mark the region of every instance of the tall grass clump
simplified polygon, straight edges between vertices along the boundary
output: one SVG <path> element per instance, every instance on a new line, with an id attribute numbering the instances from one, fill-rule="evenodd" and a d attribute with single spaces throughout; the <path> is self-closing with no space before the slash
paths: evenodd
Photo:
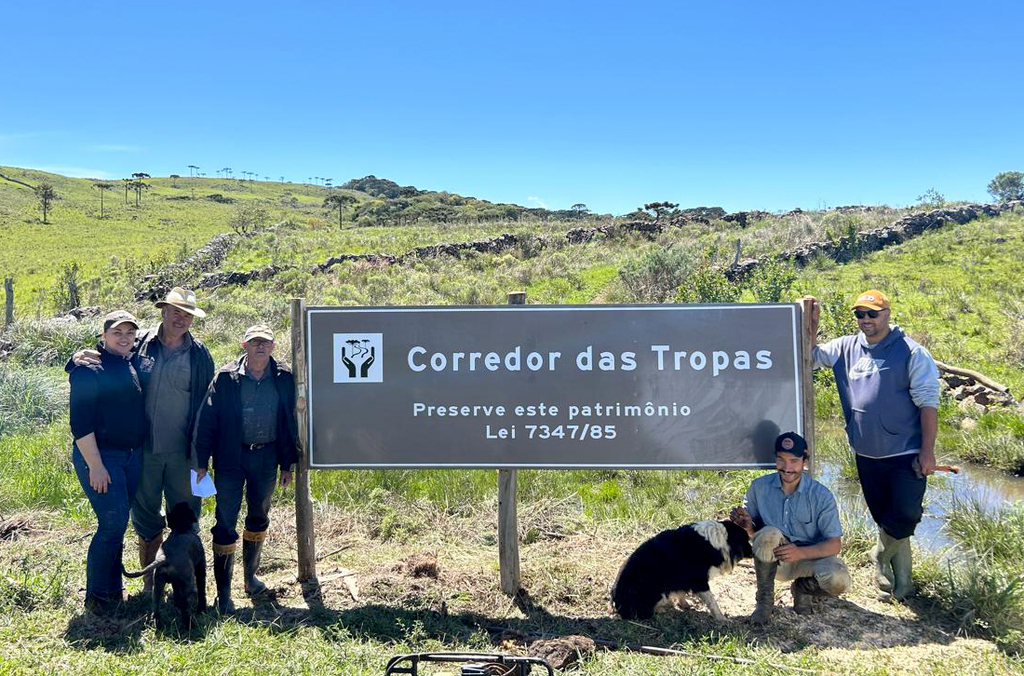
<path id="1" fill-rule="evenodd" d="M 66 420 L 61 420 L 35 433 L 3 434 L 0 438 L 0 477 L 4 477 L 0 495 L 0 511 L 47 508 L 56 510 L 76 519 L 91 513 L 87 500 L 75 475 L 70 461 L 71 437 Z"/>
<path id="2" fill-rule="evenodd" d="M 13 369 L 6 365 L 0 365 L 0 437 L 17 432 L 25 432 L 38 427 L 46 426 L 68 410 L 68 387 L 46 370 L 35 368 Z"/>
<path id="3" fill-rule="evenodd" d="M 14 360 L 29 365 L 50 366 L 63 366 L 73 353 L 81 347 L 94 345 L 101 331 L 101 321 L 97 319 L 82 321 L 69 317 L 61 317 L 48 319 L 16 322 L 10 335 L 10 340 L 15 346 L 13 354 Z"/>
<path id="4" fill-rule="evenodd" d="M 992 511 L 987 510 L 978 502 L 956 503 L 947 516 L 946 531 L 962 551 L 958 558 L 930 556 L 917 569 L 922 594 L 955 619 L 963 630 L 991 638 L 1007 651 L 1017 653 L 1024 651 L 1024 503 Z"/>
<path id="5" fill-rule="evenodd" d="M 978 418 L 976 428 L 959 432 L 955 451 L 962 460 L 988 466 L 1018 476 L 1024 476 L 1024 416 L 1011 410 L 989 412 Z"/>

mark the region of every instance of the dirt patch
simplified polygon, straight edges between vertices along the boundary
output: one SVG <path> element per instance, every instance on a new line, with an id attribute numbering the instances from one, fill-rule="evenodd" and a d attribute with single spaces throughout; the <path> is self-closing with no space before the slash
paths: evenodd
<path id="1" fill-rule="evenodd" d="M 529 646 L 528 655 L 544 659 L 549 665 L 556 669 L 562 669 L 578 663 L 596 651 L 596 643 L 591 639 L 585 636 L 574 635 L 551 639 L 543 639 L 532 642 Z"/>
<path id="2" fill-rule="evenodd" d="M 4 541 L 13 540 L 28 534 L 32 532 L 32 526 L 28 519 L 21 517 L 7 519 L 0 517 L 0 541 Z"/>
<path id="3" fill-rule="evenodd" d="M 416 578 L 426 578 L 437 579 L 439 574 L 436 553 L 424 553 L 415 554 L 405 559 L 397 566 L 393 569 L 402 571 L 407 575 Z"/>

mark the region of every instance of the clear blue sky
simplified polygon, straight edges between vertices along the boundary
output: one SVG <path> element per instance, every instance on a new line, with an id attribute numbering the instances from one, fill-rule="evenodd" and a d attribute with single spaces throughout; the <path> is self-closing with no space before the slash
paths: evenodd
<path id="1" fill-rule="evenodd" d="M 186 174 L 191 163 L 211 175 L 222 166 L 300 182 L 313 175 L 341 181 L 370 174 L 427 189 L 443 189 L 495 201 L 563 208 L 580 201 L 599 212 L 624 213 L 647 201 L 771 210 L 854 204 L 907 204 L 933 186 L 951 199 L 987 201 L 986 184 L 998 171 L 1024 170 L 1024 2 L 804 3 L 770 2 L 433 2 L 136 2 L 59 2 L 5 3 L 0 20 L 0 163 L 73 175 L 118 178 L 139 170 L 155 175 Z"/>

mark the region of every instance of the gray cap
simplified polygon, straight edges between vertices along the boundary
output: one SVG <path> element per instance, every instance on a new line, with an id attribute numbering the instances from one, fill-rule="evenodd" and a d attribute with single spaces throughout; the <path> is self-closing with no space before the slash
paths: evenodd
<path id="1" fill-rule="evenodd" d="M 274 335 L 269 326 L 262 324 L 258 324 L 249 327 L 245 332 L 243 342 L 248 342 L 252 339 L 257 338 L 262 338 L 270 341 L 274 341 Z"/>
<path id="2" fill-rule="evenodd" d="M 104 317 L 103 331 L 107 330 L 125 323 L 132 324 L 137 330 L 139 327 L 138 320 L 129 312 L 125 310 L 117 310 L 109 313 Z"/>

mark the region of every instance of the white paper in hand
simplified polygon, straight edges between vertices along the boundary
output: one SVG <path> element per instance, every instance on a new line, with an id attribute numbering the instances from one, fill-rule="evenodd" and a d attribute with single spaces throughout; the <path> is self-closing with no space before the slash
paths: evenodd
<path id="1" fill-rule="evenodd" d="M 202 498 L 214 496 L 217 492 L 211 476 L 208 472 L 202 480 L 197 482 L 197 473 L 195 469 L 191 469 L 191 489 L 192 495 Z"/>

